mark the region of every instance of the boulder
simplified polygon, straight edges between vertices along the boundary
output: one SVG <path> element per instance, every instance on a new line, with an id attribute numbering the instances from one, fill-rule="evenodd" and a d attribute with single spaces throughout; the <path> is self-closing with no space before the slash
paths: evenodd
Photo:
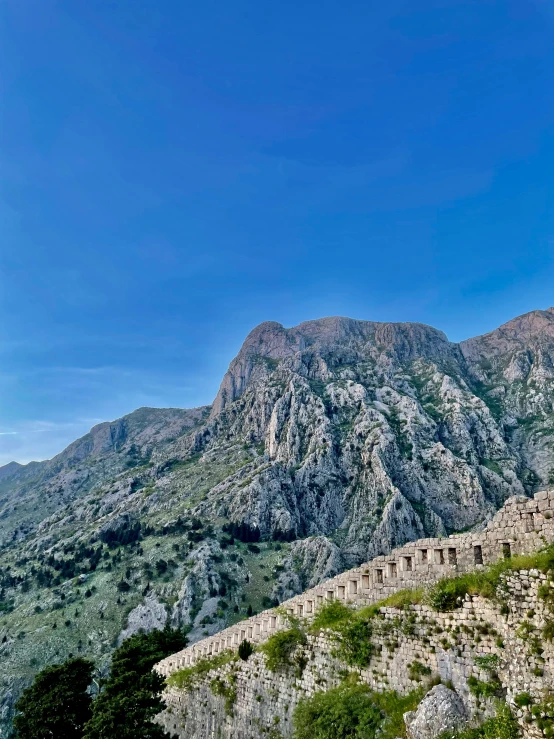
<path id="1" fill-rule="evenodd" d="M 409 739 L 435 739 L 445 731 L 451 731 L 459 729 L 468 719 L 463 703 L 457 694 L 440 683 L 432 689 L 424 698 L 415 711 L 411 711 L 404 714 L 404 719 Z"/>

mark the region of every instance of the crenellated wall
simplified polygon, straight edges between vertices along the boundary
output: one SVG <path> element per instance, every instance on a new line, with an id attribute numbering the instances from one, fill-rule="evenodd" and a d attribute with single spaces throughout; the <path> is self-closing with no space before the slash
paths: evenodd
<path id="1" fill-rule="evenodd" d="M 345 572 L 281 604 L 279 610 L 308 620 L 326 600 L 337 599 L 359 606 L 375 603 L 400 590 L 433 583 L 443 577 L 466 572 L 488 565 L 502 557 L 533 552 L 554 539 L 554 490 L 538 492 L 533 498 L 513 497 L 508 500 L 481 533 L 456 534 L 449 537 L 422 539 L 393 550 L 390 554 L 377 557 L 365 564 Z M 278 630 L 287 627 L 287 618 L 274 609 L 269 609 L 192 645 L 160 662 L 155 668 L 165 676 L 183 667 L 191 666 L 200 659 L 230 649 L 235 651 L 244 638 L 258 645 Z"/>
<path id="2" fill-rule="evenodd" d="M 300 671 L 294 668 L 272 672 L 268 670 L 263 653 L 255 653 L 246 661 L 237 659 L 197 679 L 189 692 L 169 686 L 164 693 L 167 709 L 156 718 L 168 732 L 182 739 L 251 739 L 289 737 L 293 734 L 293 712 L 300 699 L 341 684 L 346 672 L 356 672 L 363 683 L 378 691 L 393 689 L 405 695 L 436 675 L 455 689 L 470 715 L 477 721 L 494 712 L 494 699 L 478 701 L 469 689 L 468 678 L 473 677 L 484 682 L 491 681 L 491 676 L 475 659 L 488 655 L 496 655 L 495 677 L 518 719 L 525 739 L 540 739 L 543 734 L 514 703 L 514 696 L 527 691 L 538 703 L 554 684 L 554 644 L 543 639 L 539 650 L 536 639 L 542 639 L 542 627 L 551 616 L 544 600 L 538 597 L 539 587 L 549 582 L 547 576 L 536 570 L 513 572 L 504 582 L 503 609 L 496 602 L 476 596 L 467 596 L 462 607 L 452 612 L 438 613 L 425 605 L 415 605 L 402 609 L 383 607 L 373 622 L 371 641 L 374 647 L 374 655 L 367 669 L 349 667 L 338 659 L 335 652 L 336 644 L 328 632 L 307 636 L 307 644 L 299 649 L 297 664 L 304 665 Z M 226 706 L 224 698 L 213 691 L 214 680 L 233 687 L 235 692 L 232 704 Z M 414 670 L 414 664 L 420 665 L 426 673 Z"/>

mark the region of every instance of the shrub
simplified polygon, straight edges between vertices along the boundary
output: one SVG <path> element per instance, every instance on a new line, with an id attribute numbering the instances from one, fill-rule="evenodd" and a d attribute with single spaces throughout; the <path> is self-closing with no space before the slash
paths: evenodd
<path id="1" fill-rule="evenodd" d="M 237 691 L 235 686 L 236 680 L 235 675 L 228 675 L 228 682 L 220 678 L 216 678 L 210 682 L 210 687 L 213 694 L 225 698 L 225 710 L 228 715 L 232 715 L 232 709 L 237 697 Z"/>
<path id="2" fill-rule="evenodd" d="M 285 631 L 280 631 L 272 635 L 259 649 L 264 653 L 267 668 L 273 672 L 284 669 L 292 665 L 291 657 L 297 647 L 306 643 L 306 637 L 303 631 L 299 627 L 295 626 Z"/>
<path id="3" fill-rule="evenodd" d="M 461 605 L 465 596 L 469 591 L 473 573 L 468 576 L 465 575 L 457 578 L 444 578 L 438 581 L 429 591 L 427 595 L 427 600 L 429 604 L 434 610 L 443 612 L 453 610 Z"/>
<path id="4" fill-rule="evenodd" d="M 498 696 L 501 688 L 500 684 L 495 677 L 488 682 L 480 680 L 474 676 L 470 676 L 467 681 L 467 683 L 471 693 L 477 698 L 486 698 Z"/>
<path id="5" fill-rule="evenodd" d="M 423 697 L 424 691 L 419 689 L 403 697 L 392 691 L 380 693 L 374 692 L 367 686 L 349 679 L 337 687 L 325 692 L 320 692 L 300 702 L 295 711 L 293 718 L 295 739 L 373 739 L 377 734 L 380 739 L 394 739 L 407 736 L 403 716 L 405 712 L 415 709 Z"/>
<path id="6" fill-rule="evenodd" d="M 364 685 L 342 685 L 326 692 L 318 692 L 310 698 L 301 700 L 295 709 L 293 719 L 296 739 L 373 739 L 382 721 L 381 711 L 373 701 L 370 689 Z"/>
<path id="7" fill-rule="evenodd" d="M 248 640 L 244 639 L 240 644 L 238 650 L 238 655 L 241 660 L 247 661 L 254 651 L 254 646 Z"/>
<path id="8" fill-rule="evenodd" d="M 370 618 L 365 618 L 355 618 L 341 629 L 338 639 L 339 643 L 338 654 L 350 666 L 368 667 L 375 648 L 371 642 L 372 630 Z"/>
<path id="9" fill-rule="evenodd" d="M 431 668 L 416 660 L 409 665 L 409 679 L 419 682 L 423 676 L 431 675 Z"/>
<path id="10" fill-rule="evenodd" d="M 542 633 L 544 638 L 548 641 L 554 641 L 554 621 L 550 620 L 547 620 L 543 628 Z"/>
<path id="11" fill-rule="evenodd" d="M 199 660 L 195 665 L 177 671 L 170 676 L 167 681 L 168 685 L 176 687 L 185 690 L 191 690 L 194 686 L 196 681 L 206 676 L 209 672 L 225 665 L 236 659 L 234 654 L 231 650 L 227 650 L 217 655 Z"/>
<path id="12" fill-rule="evenodd" d="M 533 701 L 531 695 L 527 692 L 522 692 L 514 697 L 514 702 L 518 707 L 522 708 L 531 705 Z"/>
<path id="13" fill-rule="evenodd" d="M 498 666 L 499 660 L 498 655 L 494 654 L 488 654 L 481 656 L 475 657 L 474 661 L 477 666 L 482 669 L 490 673 L 495 671 Z"/>
<path id="14" fill-rule="evenodd" d="M 484 723 L 477 727 L 466 727 L 457 732 L 445 732 L 437 739 L 518 739 L 520 735 L 519 727 L 509 708 L 505 703 L 501 703 L 498 707 L 495 717 L 487 719 Z"/>
<path id="15" fill-rule="evenodd" d="M 312 622 L 310 630 L 314 633 L 326 628 L 334 629 L 342 623 L 353 617 L 353 610 L 339 601 L 334 600 L 327 603 L 320 609 Z"/>

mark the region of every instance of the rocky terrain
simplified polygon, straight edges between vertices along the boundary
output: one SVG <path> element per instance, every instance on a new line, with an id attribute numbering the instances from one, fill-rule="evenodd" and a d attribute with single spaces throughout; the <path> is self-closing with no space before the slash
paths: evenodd
<path id="1" fill-rule="evenodd" d="M 151 628 L 166 621 L 189 628 L 192 641 L 407 541 L 482 526 L 510 495 L 531 494 L 554 481 L 554 362 L 554 308 L 518 317 L 489 334 L 454 345 L 440 331 L 421 324 L 377 323 L 337 317 L 311 321 L 290 329 L 269 321 L 252 330 L 230 366 L 212 407 L 193 409 L 140 409 L 117 421 L 101 424 L 49 462 L 0 467 L 0 708 L 6 737 L 14 696 L 41 666 L 74 654 L 91 655 L 102 668 L 117 640 L 139 628 Z"/>

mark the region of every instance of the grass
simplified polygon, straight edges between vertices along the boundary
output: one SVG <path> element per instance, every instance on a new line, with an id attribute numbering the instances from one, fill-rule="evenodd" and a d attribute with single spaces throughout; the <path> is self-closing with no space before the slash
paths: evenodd
<path id="1" fill-rule="evenodd" d="M 435 611 L 449 611 L 461 606 L 466 594 L 477 595 L 487 598 L 493 599 L 497 597 L 497 590 L 503 575 L 525 569 L 536 569 L 544 573 L 554 568 L 554 545 L 550 545 L 545 549 L 531 555 L 520 555 L 498 561 L 486 569 L 472 572 L 452 578 L 443 578 L 434 586 L 430 589 L 426 597 L 427 602 Z"/>
<path id="2" fill-rule="evenodd" d="M 168 685 L 185 690 L 191 690 L 195 685 L 197 681 L 202 679 L 211 671 L 219 668 L 236 660 L 236 655 L 232 650 L 227 650 L 217 655 L 199 660 L 196 664 L 190 667 L 180 669 L 171 675 L 167 680 Z"/>

